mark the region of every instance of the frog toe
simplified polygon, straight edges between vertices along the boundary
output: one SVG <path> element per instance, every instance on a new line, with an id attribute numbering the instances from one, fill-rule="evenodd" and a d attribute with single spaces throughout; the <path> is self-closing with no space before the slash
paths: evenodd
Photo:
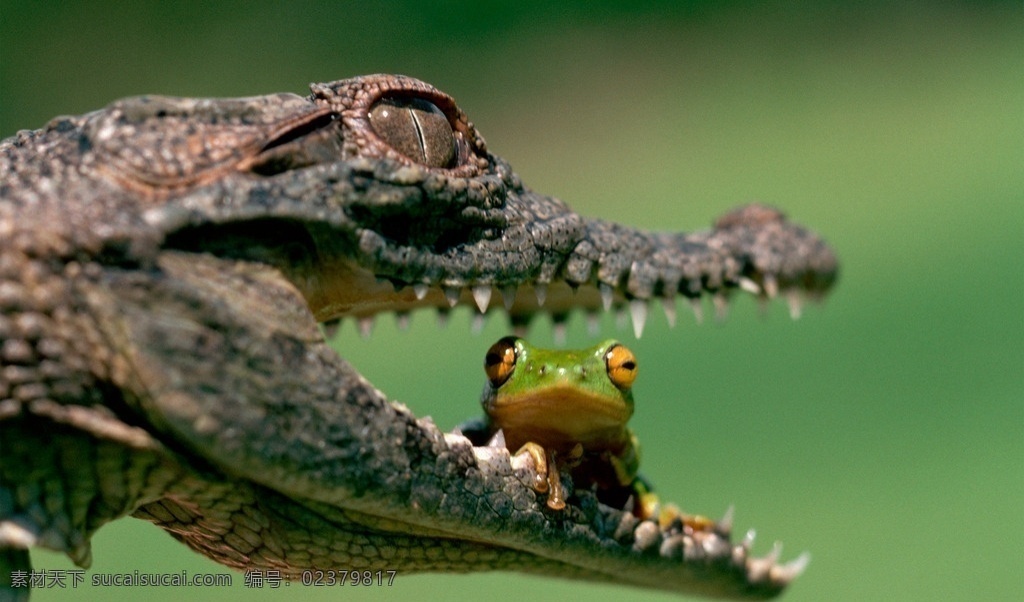
<path id="1" fill-rule="evenodd" d="M 548 492 L 551 487 L 551 481 L 550 476 L 551 472 L 555 472 L 557 481 L 557 471 L 553 471 L 549 467 L 548 455 L 545 449 L 535 442 L 527 442 L 513 455 L 517 459 L 522 459 L 529 458 L 532 463 L 534 475 L 530 485 L 533 490 L 539 493 L 543 493 Z M 499 429 L 494 438 L 500 437 L 502 446 L 504 446 L 504 439 L 503 432 Z"/>

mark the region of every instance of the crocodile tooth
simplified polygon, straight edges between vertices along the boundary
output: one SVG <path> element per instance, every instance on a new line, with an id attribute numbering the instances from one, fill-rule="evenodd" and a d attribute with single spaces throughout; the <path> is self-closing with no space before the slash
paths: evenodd
<path id="1" fill-rule="evenodd" d="M 685 544 L 685 535 L 679 534 L 664 539 L 659 549 L 660 556 L 667 558 L 681 558 L 683 555 Z"/>
<path id="2" fill-rule="evenodd" d="M 501 292 L 504 306 L 506 311 L 510 311 L 514 303 L 517 291 L 516 287 L 513 284 L 512 286 L 502 287 Z"/>
<path id="3" fill-rule="evenodd" d="M 734 566 L 746 566 L 749 550 L 741 544 L 733 546 L 731 550 L 731 561 Z"/>
<path id="4" fill-rule="evenodd" d="M 489 440 L 486 445 L 488 447 L 498 448 L 502 449 L 506 448 L 506 442 L 503 430 L 499 428 L 496 433 Z"/>
<path id="5" fill-rule="evenodd" d="M 635 507 L 636 501 L 634 495 L 630 495 L 623 506 L 621 510 L 624 514 L 629 515 L 633 515 Z"/>
<path id="6" fill-rule="evenodd" d="M 715 317 L 716 321 L 721 322 L 725 321 L 728 317 L 729 303 L 728 299 L 724 294 L 716 293 L 712 298 L 715 309 Z"/>
<path id="7" fill-rule="evenodd" d="M 37 546 L 38 540 L 37 536 L 28 529 L 17 525 L 13 522 L 4 521 L 0 526 L 0 540 L 22 548 L 27 549 Z"/>
<path id="8" fill-rule="evenodd" d="M 730 544 L 727 538 L 725 538 L 718 534 L 711 536 L 707 536 L 700 538 L 700 545 L 705 556 L 709 558 L 724 558 L 729 556 L 731 552 Z"/>
<path id="9" fill-rule="evenodd" d="M 478 285 L 473 287 L 472 294 L 475 302 L 481 314 L 485 312 L 489 305 L 492 293 L 492 288 L 488 285 Z"/>
<path id="10" fill-rule="evenodd" d="M 418 301 L 422 301 L 425 297 L 429 290 L 429 286 L 424 283 L 413 284 L 413 289 L 415 296 Z"/>
<path id="11" fill-rule="evenodd" d="M 810 561 L 810 553 L 804 552 L 795 559 L 783 565 L 772 567 L 770 571 L 770 578 L 774 583 L 787 584 L 803 574 Z"/>
<path id="12" fill-rule="evenodd" d="M 588 311 L 586 315 L 586 321 L 588 334 L 593 337 L 596 337 L 600 332 L 600 314 L 595 310 L 593 311 Z"/>
<path id="13" fill-rule="evenodd" d="M 627 328 L 629 319 L 626 312 L 625 307 L 621 305 L 615 308 L 616 314 L 616 326 L 618 330 L 623 330 Z"/>
<path id="14" fill-rule="evenodd" d="M 486 325 L 486 314 L 478 313 L 473 315 L 471 322 L 471 332 L 473 335 L 477 335 L 481 334 L 484 329 Z"/>
<path id="15" fill-rule="evenodd" d="M 648 313 L 648 304 L 646 300 L 640 299 L 634 299 L 630 301 L 630 311 L 632 318 L 634 334 L 637 339 L 641 338 L 645 325 Z"/>
<path id="16" fill-rule="evenodd" d="M 781 552 L 781 544 L 776 542 L 769 554 L 762 558 L 752 558 L 747 561 L 747 577 L 749 582 L 756 583 L 767 581 L 771 579 L 772 569 L 776 567 L 776 562 Z"/>
<path id="17" fill-rule="evenodd" d="M 740 277 L 738 282 L 741 289 L 755 295 L 761 295 L 762 293 L 761 287 L 753 280 L 747 277 Z"/>
<path id="18" fill-rule="evenodd" d="M 703 321 L 703 308 L 700 297 L 694 297 L 689 300 L 689 303 L 697 324 L 701 324 Z"/>
<path id="19" fill-rule="evenodd" d="M 763 278 L 763 287 L 766 295 L 770 298 L 776 297 L 778 293 L 778 283 L 776 277 L 771 274 L 766 274 Z"/>
<path id="20" fill-rule="evenodd" d="M 547 283 L 534 283 L 534 290 L 537 300 L 538 306 L 543 306 L 546 300 L 547 290 Z"/>
<path id="21" fill-rule="evenodd" d="M 802 314 L 804 298 L 798 291 L 795 290 L 787 292 L 786 297 L 791 319 L 796 320 L 800 318 Z"/>
<path id="22" fill-rule="evenodd" d="M 565 321 L 561 322 L 555 322 L 553 325 L 553 338 L 556 346 L 564 346 L 567 338 L 567 327 Z"/>
<path id="23" fill-rule="evenodd" d="M 719 532 L 727 535 L 731 533 L 733 527 L 735 506 L 730 504 L 723 516 L 716 524 L 716 528 Z"/>
<path id="24" fill-rule="evenodd" d="M 668 324 L 670 328 L 674 328 L 676 324 L 677 313 L 676 312 L 675 298 L 666 297 L 662 297 L 661 300 L 662 307 Z"/>
<path id="25" fill-rule="evenodd" d="M 407 311 L 395 312 L 396 326 L 401 331 L 407 331 L 409 328 L 411 320 L 411 313 Z"/>
<path id="26" fill-rule="evenodd" d="M 613 536 L 617 541 L 624 541 L 635 529 L 639 521 L 634 515 L 627 511 L 623 511 L 620 519 Z"/>
<path id="27" fill-rule="evenodd" d="M 634 548 L 639 551 L 643 551 L 649 549 L 658 544 L 661 538 L 661 534 L 657 525 L 652 521 L 641 521 L 634 532 Z"/>
<path id="28" fill-rule="evenodd" d="M 374 321 L 373 316 L 364 316 L 357 319 L 358 330 L 360 335 L 364 340 L 369 339 L 373 329 Z"/>
<path id="29" fill-rule="evenodd" d="M 437 308 L 437 318 L 438 326 L 442 328 L 446 327 L 449 321 L 450 313 L 450 309 L 446 308 Z"/>
<path id="30" fill-rule="evenodd" d="M 598 285 L 603 307 L 606 312 L 610 310 L 612 306 L 614 291 L 612 287 L 605 283 L 602 282 Z"/>
<path id="31" fill-rule="evenodd" d="M 746 563 L 747 582 L 754 584 L 763 583 L 770 578 L 770 571 L 771 565 L 762 559 L 758 558 L 749 558 Z"/>
<path id="32" fill-rule="evenodd" d="M 708 553 L 701 541 L 697 541 L 692 537 L 690 538 L 684 538 L 683 556 L 684 562 L 691 563 L 698 561 L 703 561 L 707 559 Z M 675 536 L 676 537 L 684 537 L 682 534 Z"/>
<path id="33" fill-rule="evenodd" d="M 749 550 L 752 546 L 756 537 L 756 531 L 757 530 L 753 529 L 748 530 L 740 544 L 741 547 L 745 550 Z"/>
<path id="34" fill-rule="evenodd" d="M 325 338 L 329 340 L 336 337 L 340 329 L 341 323 L 340 319 L 325 321 L 322 325 L 324 329 Z"/>
<path id="35" fill-rule="evenodd" d="M 458 287 L 444 287 L 444 293 L 449 307 L 453 307 L 459 302 L 461 291 Z"/>

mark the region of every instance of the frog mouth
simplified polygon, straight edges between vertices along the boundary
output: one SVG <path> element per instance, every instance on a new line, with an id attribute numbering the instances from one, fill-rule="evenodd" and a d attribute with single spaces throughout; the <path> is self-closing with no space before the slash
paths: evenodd
<path id="1" fill-rule="evenodd" d="M 555 440 L 564 438 L 568 442 L 578 442 L 587 445 L 591 440 L 606 441 L 612 439 L 610 433 L 620 432 L 632 413 L 632 407 L 624 403 L 609 403 L 606 397 L 596 394 L 588 394 L 567 382 L 556 385 L 551 385 L 532 393 L 522 392 L 517 395 L 513 408 L 504 408 L 499 405 L 490 409 L 494 418 L 509 429 L 521 432 L 541 431 L 554 434 L 542 438 L 542 440 Z"/>

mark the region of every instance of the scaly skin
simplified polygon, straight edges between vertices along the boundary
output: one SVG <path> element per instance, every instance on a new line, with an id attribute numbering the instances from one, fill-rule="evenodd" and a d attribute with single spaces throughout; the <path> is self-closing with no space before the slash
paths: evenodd
<path id="1" fill-rule="evenodd" d="M 41 130 L 21 132 L 0 145 L 0 575 L 29 568 L 28 549 L 34 546 L 65 552 L 80 566 L 90 565 L 89 537 L 105 523 L 129 514 L 152 521 L 199 552 L 235 568 L 273 568 L 293 577 L 310 568 L 389 568 L 403 572 L 507 569 L 726 597 L 771 597 L 803 569 L 804 559 L 785 565 L 748 556 L 749 539 L 731 544 L 728 520 L 696 530 L 677 521 L 665 528 L 598 503 L 581 489 L 561 512 L 549 511 L 531 485 L 534 469 L 500 449 L 474 446 L 462 435 L 444 433 L 388 399 L 326 345 L 318 323 L 462 303 L 497 311 L 503 305 L 517 324 L 544 310 L 559 318 L 575 307 L 590 311 L 628 305 L 641 330 L 649 299 L 725 295 L 741 288 L 765 296 L 820 297 L 835 280 L 836 258 L 821 240 L 768 207 L 750 206 L 726 215 L 710 231 L 694 234 L 650 233 L 577 215 L 561 202 L 526 189 L 505 161 L 487 152 L 484 141 L 451 98 L 421 82 L 400 76 L 371 76 L 313 86 L 310 98 L 284 94 L 227 101 L 136 97 L 80 117 L 57 118 Z M 426 99 L 441 110 L 415 109 L 374 104 L 382 97 Z"/>

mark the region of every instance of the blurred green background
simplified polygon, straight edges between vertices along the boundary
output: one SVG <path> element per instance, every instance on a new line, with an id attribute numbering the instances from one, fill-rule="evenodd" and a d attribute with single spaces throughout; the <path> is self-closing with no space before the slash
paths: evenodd
<path id="1" fill-rule="evenodd" d="M 738 532 L 757 526 L 761 554 L 780 538 L 788 558 L 808 549 L 814 557 L 807 572 L 787 593 L 787 600 L 1024 600 L 1024 192 L 1024 12 L 1020 2 L 803 3 L 707 2 L 380 2 L 66 3 L 5 0 L 0 7 L 0 136 L 41 126 L 54 115 L 86 112 L 125 95 L 236 96 L 305 89 L 306 84 L 374 72 L 406 72 L 455 95 L 497 153 L 507 157 L 531 187 L 564 198 L 581 213 L 657 229 L 701 229 L 733 205 L 755 199 L 775 204 L 834 243 L 843 263 L 835 294 L 794 323 L 780 302 L 761 315 L 752 299 L 739 299 L 726 323 L 698 325 L 683 312 L 674 331 L 656 314 L 639 342 L 607 316 L 603 329 L 627 340 L 641 361 L 634 426 L 645 446 L 645 471 L 662 493 L 692 511 L 715 515 L 735 503 Z M 367 342 L 346 324 L 336 344 L 379 387 L 446 429 L 477 413 L 483 351 L 508 328 L 494 319 L 479 338 L 470 335 L 467 309 L 439 330 L 432 315 L 418 314 L 405 334 L 384 316 Z M 497 600 L 592 599 L 674 599 L 667 594 L 507 574 L 400 576 L 391 589 L 288 589 L 309 599 L 474 598 Z M 94 572 L 226 572 L 142 521 L 121 520 L 100 531 L 94 541 Z M 262 600 L 283 598 L 284 592 L 245 589 L 237 573 L 234 588 L 39 590 L 36 599 Z M 582 317 L 570 321 L 569 344 L 590 344 Z M 66 558 L 37 552 L 37 568 L 71 568 Z M 530 336 L 538 344 L 551 344 L 550 324 L 541 320 Z"/>

